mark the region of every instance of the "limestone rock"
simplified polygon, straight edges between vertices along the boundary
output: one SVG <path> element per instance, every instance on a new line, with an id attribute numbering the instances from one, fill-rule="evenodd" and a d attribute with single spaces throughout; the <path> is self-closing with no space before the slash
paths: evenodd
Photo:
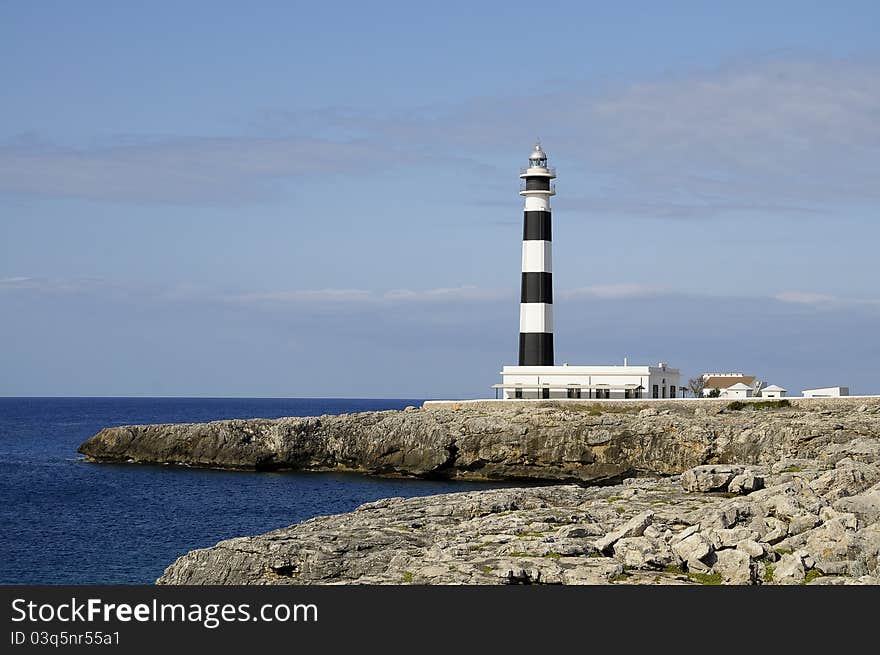
<path id="1" fill-rule="evenodd" d="M 725 583 L 737 585 L 749 585 L 754 583 L 756 571 L 752 564 L 749 554 L 739 549 L 724 549 L 715 552 L 715 561 L 712 567 L 712 571 L 721 575 Z"/>
<path id="2" fill-rule="evenodd" d="M 605 552 L 620 539 L 627 537 L 637 537 L 642 535 L 647 527 L 651 524 L 654 515 L 653 511 L 646 510 L 631 519 L 616 529 L 609 532 L 602 538 L 594 542 L 595 548 L 600 552 Z"/>
<path id="3" fill-rule="evenodd" d="M 776 584 L 785 585 L 800 584 L 804 582 L 805 578 L 805 571 L 802 558 L 794 554 L 784 554 L 776 564 L 773 570 L 773 582 Z"/>
<path id="4" fill-rule="evenodd" d="M 747 470 L 733 477 L 728 486 L 728 492 L 736 494 L 747 494 L 760 489 L 764 487 L 764 478 L 751 470 Z"/>
<path id="5" fill-rule="evenodd" d="M 694 533 L 671 547 L 675 555 L 686 564 L 689 570 L 704 571 L 709 569 L 708 561 L 714 552 L 714 549 L 711 543 L 699 533 Z"/>
<path id="6" fill-rule="evenodd" d="M 745 467 L 732 465 L 704 465 L 694 467 L 684 472 L 681 477 L 681 483 L 683 488 L 688 491 L 697 492 L 726 491 L 730 482 L 737 476 L 743 473 Z"/>

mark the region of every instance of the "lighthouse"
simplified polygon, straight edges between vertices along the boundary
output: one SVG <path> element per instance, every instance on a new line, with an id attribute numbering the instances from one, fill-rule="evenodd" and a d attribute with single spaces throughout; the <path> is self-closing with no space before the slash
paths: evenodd
<path id="1" fill-rule="evenodd" d="M 554 366 L 552 295 L 551 220 L 550 196 L 555 195 L 555 185 L 552 181 L 556 176 L 555 169 L 548 167 L 546 154 L 538 141 L 529 157 L 529 166 L 521 170 L 520 195 L 525 197 L 523 232 L 519 346 L 519 366 Z"/>
<path id="2" fill-rule="evenodd" d="M 503 365 L 501 373 L 502 383 L 492 385 L 497 397 L 501 391 L 504 399 L 543 400 L 551 399 L 628 400 L 677 398 L 683 391 L 678 370 L 661 361 L 656 365 L 630 365 L 624 356 L 622 365 L 554 365 L 551 235 L 551 218 L 550 197 L 555 195 L 556 170 L 547 165 L 547 157 L 539 141 L 529 157 L 528 167 L 521 169 L 520 193 L 525 199 L 522 252 L 519 357 L 518 366 Z"/>

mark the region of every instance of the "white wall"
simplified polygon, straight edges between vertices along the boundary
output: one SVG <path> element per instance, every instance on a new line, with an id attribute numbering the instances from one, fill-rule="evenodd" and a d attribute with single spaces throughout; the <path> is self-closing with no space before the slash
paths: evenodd
<path id="1" fill-rule="evenodd" d="M 546 384 L 551 385 L 550 398 L 567 398 L 567 385 L 574 384 L 584 387 L 600 384 L 605 384 L 619 388 L 611 393 L 611 399 L 625 398 L 625 393 L 620 387 L 627 385 L 643 385 L 642 399 L 651 398 L 653 393 L 653 385 L 657 384 L 659 397 L 665 397 L 669 399 L 672 385 L 676 387 L 676 397 L 681 397 L 680 373 L 675 369 L 663 370 L 657 367 L 637 366 L 611 366 L 607 367 L 595 366 L 573 366 L 529 367 L 505 366 L 502 375 L 504 385 L 517 384 L 529 385 Z M 581 392 L 583 398 L 595 397 L 597 391 L 583 388 Z M 523 390 L 523 398 L 535 398 L 540 396 L 535 389 L 531 391 Z M 513 398 L 515 393 L 514 389 L 504 389 L 504 397 Z"/>
<path id="2" fill-rule="evenodd" d="M 813 397 L 817 398 L 822 397 L 832 397 L 849 396 L 849 387 L 841 387 L 832 387 L 803 390 L 803 397 Z"/>

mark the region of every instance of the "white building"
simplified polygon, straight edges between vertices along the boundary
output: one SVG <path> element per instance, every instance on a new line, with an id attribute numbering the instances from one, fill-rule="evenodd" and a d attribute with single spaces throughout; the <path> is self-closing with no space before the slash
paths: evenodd
<path id="1" fill-rule="evenodd" d="M 556 399 L 561 398 L 606 399 L 671 398 L 683 396 L 679 370 L 667 366 L 664 362 L 654 366 L 570 366 L 566 364 L 559 366 L 504 366 L 502 372 L 502 383 L 493 385 L 497 395 L 502 392 L 505 399 L 522 398 L 534 398 Z"/>
<path id="2" fill-rule="evenodd" d="M 807 389 L 803 390 L 803 396 L 809 398 L 838 397 L 849 395 L 849 388 L 842 386 L 836 386 L 834 387 Z"/>
<path id="3" fill-rule="evenodd" d="M 764 398 L 784 398 L 787 394 L 787 390 L 781 386 L 773 384 L 763 388 L 760 392 L 760 396 Z"/>
<path id="4" fill-rule="evenodd" d="M 741 395 L 741 393 L 730 394 L 728 390 L 735 385 L 742 384 L 751 388 L 751 396 L 755 395 L 755 389 L 757 382 L 755 376 L 746 375 L 741 372 L 717 372 L 715 373 L 706 373 L 702 375 L 704 384 L 703 395 L 709 397 L 716 388 L 719 391 L 720 397 L 747 397 Z"/>
<path id="5" fill-rule="evenodd" d="M 722 396 L 724 397 L 741 399 L 753 397 L 753 388 L 743 382 L 739 382 L 728 387 L 722 391 Z"/>

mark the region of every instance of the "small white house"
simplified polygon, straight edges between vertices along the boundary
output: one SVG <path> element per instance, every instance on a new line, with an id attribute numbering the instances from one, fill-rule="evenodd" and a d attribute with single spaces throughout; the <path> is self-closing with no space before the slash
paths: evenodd
<path id="1" fill-rule="evenodd" d="M 836 386 L 834 387 L 807 389 L 803 390 L 803 396 L 809 398 L 840 397 L 849 395 L 849 388 L 842 386 Z"/>
<path id="2" fill-rule="evenodd" d="M 760 396 L 766 398 L 781 398 L 785 397 L 787 393 L 786 389 L 778 385 L 773 384 L 763 388 L 760 392 Z"/>
<path id="3" fill-rule="evenodd" d="M 754 395 L 757 381 L 755 376 L 747 375 L 741 372 L 717 372 L 715 373 L 704 373 L 702 377 L 704 383 L 703 396 L 710 396 L 716 391 L 722 397 L 744 397 L 740 395 L 733 395 L 727 392 L 732 387 L 738 384 L 743 384 L 751 388 L 751 395 Z"/>
<path id="4" fill-rule="evenodd" d="M 733 385 L 722 391 L 722 396 L 729 398 L 748 398 L 753 396 L 753 387 L 741 382 Z"/>

